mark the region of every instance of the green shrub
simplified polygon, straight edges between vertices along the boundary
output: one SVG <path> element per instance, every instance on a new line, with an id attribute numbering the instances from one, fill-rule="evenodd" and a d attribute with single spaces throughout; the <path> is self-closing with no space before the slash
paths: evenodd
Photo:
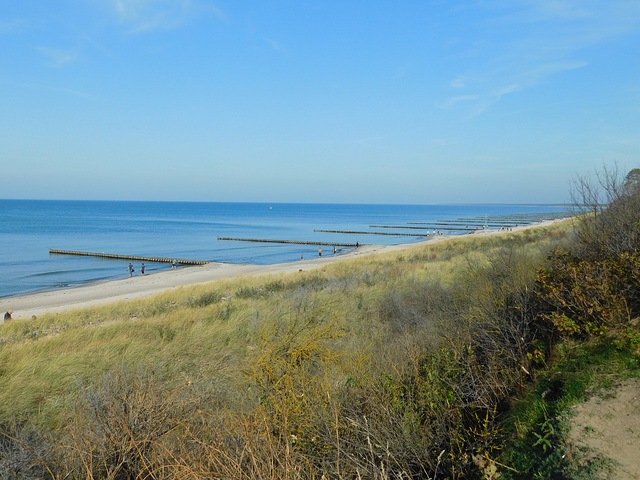
<path id="1" fill-rule="evenodd" d="M 197 297 L 189 298 L 188 303 L 188 307 L 205 307 L 214 304 L 220 303 L 222 300 L 222 295 L 216 291 L 213 290 L 206 292 Z"/>
<path id="2" fill-rule="evenodd" d="M 549 265 L 540 271 L 538 278 L 538 288 L 541 298 L 546 304 L 547 312 L 545 316 L 546 320 L 562 333 L 570 335 L 586 336 L 606 334 L 609 329 L 624 329 L 632 319 L 640 316 L 640 254 L 621 253 L 617 258 L 605 259 L 598 261 L 582 260 L 566 251 L 556 250 L 549 259 Z"/>

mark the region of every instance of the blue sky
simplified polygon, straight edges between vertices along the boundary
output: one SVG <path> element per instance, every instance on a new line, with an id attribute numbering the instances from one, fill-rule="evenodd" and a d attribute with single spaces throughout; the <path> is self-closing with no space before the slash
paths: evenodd
<path id="1" fill-rule="evenodd" d="M 625 171 L 640 165 L 640 4 L 638 0 L 319 1 L 99 0 L 22 0 L 0 4 L 0 169 L 3 198 L 366 203 L 551 203 L 568 201 L 571 178 L 615 162 Z"/>

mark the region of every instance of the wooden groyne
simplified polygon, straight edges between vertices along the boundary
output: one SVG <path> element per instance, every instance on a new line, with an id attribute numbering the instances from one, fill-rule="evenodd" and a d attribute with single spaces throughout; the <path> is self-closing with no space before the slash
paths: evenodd
<path id="1" fill-rule="evenodd" d="M 527 219 L 517 219 L 505 220 L 491 219 L 487 220 L 479 219 L 460 219 L 455 222 L 467 224 L 489 225 L 500 226 L 520 226 L 527 225 L 540 222 L 539 220 Z"/>
<path id="2" fill-rule="evenodd" d="M 575 214 L 571 212 L 566 211 L 564 212 L 551 212 L 533 213 L 513 214 L 509 214 L 494 216 L 479 216 L 468 218 L 459 218 L 455 221 L 464 222 L 470 221 L 481 222 L 485 221 L 492 222 L 505 222 L 516 223 L 520 225 L 525 224 L 537 223 L 542 221 L 563 219 L 575 216 Z"/>
<path id="3" fill-rule="evenodd" d="M 309 241 L 284 240 L 266 239 L 244 238 L 221 237 L 217 237 L 218 240 L 231 241 L 251 242 L 266 243 L 292 244 L 307 245 L 330 246 L 351 247 L 355 247 L 365 245 L 361 243 L 358 244 L 354 243 L 339 243 L 331 242 Z"/>
<path id="4" fill-rule="evenodd" d="M 447 226 L 452 227 L 456 226 L 465 227 L 459 229 L 463 230 L 467 228 L 479 226 L 493 227 L 498 228 L 503 227 L 516 226 L 515 222 L 505 223 L 465 222 L 459 222 L 454 221 L 450 222 L 408 222 L 409 225 L 420 225 L 433 226 L 431 227 L 411 227 L 414 228 L 438 228 L 441 226 Z M 397 227 L 400 228 L 410 228 L 408 227 Z"/>
<path id="5" fill-rule="evenodd" d="M 159 257 L 136 256 L 130 255 L 125 255 L 102 253 L 97 253 L 73 251 L 50 249 L 48 253 L 53 254 L 79 256 L 87 256 L 114 259 L 149 262 L 164 263 L 173 263 L 174 259 L 178 264 L 185 265 L 204 265 L 210 263 L 209 261 L 183 259 Z"/>
<path id="6" fill-rule="evenodd" d="M 377 228 L 400 229 L 404 229 L 427 230 L 431 230 L 435 229 L 440 230 L 445 230 L 466 231 L 473 231 L 469 228 L 451 227 L 435 227 L 419 226 L 421 227 L 415 226 L 403 226 L 381 225 L 370 225 L 371 228 Z M 439 225 L 437 224 L 423 224 L 426 225 Z M 413 235 L 412 233 L 407 235 Z"/>
<path id="7" fill-rule="evenodd" d="M 314 229 L 314 232 L 334 233 L 347 234 L 370 235 L 381 235 L 404 236 L 414 236 L 412 237 L 418 236 L 422 237 L 427 235 L 426 233 L 422 234 L 423 233 L 402 233 L 386 232 L 364 231 L 350 231 L 334 230 L 330 230 Z"/>
<path id="8" fill-rule="evenodd" d="M 370 228 L 387 228 L 391 229 L 392 228 L 405 229 L 426 230 L 428 229 L 428 227 L 422 226 L 409 226 L 401 225 L 403 226 L 387 225 L 369 225 Z"/>

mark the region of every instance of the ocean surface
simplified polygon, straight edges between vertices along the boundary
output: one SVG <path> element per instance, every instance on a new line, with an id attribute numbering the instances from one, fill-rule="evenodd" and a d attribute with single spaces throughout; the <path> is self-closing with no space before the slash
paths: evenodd
<path id="1" fill-rule="evenodd" d="M 519 215 L 513 222 L 544 213 L 553 216 L 560 216 L 568 211 L 567 206 L 535 205 L 381 205 L 145 202 L 11 200 L 0 200 L 0 298 L 53 290 L 127 277 L 128 260 L 120 260 L 50 254 L 50 249 L 155 257 L 176 258 L 234 263 L 273 264 L 318 257 L 318 245 L 281 244 L 218 240 L 222 237 L 323 242 L 324 255 L 333 255 L 333 243 L 385 244 L 389 245 L 424 241 L 428 230 L 411 229 L 407 226 L 429 228 L 428 232 L 441 227 L 417 224 L 475 218 L 489 225 L 491 220 L 511 215 Z M 170 269 L 168 264 L 146 262 L 147 274 Z M 320 232 L 316 230 L 330 230 L 346 232 L 383 232 L 387 234 Z M 484 228 L 465 220 L 468 224 L 459 228 Z M 469 231 L 445 230 L 446 234 L 465 234 Z M 338 247 L 338 254 L 350 251 L 351 247 Z M 391 226 L 405 226 L 405 228 L 382 228 Z M 137 276 L 141 265 L 135 264 Z"/>

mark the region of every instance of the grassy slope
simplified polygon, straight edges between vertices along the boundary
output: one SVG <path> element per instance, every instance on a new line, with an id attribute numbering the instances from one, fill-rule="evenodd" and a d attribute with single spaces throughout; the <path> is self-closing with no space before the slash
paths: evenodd
<path id="1" fill-rule="evenodd" d="M 295 470 L 307 478 L 321 478 L 325 472 L 338 478 L 354 478 L 365 471 L 369 478 L 496 478 L 499 469 L 503 478 L 596 478 L 611 467 L 606 461 L 579 463 L 565 444 L 565 412 L 595 389 L 608 388 L 621 378 L 640 375 L 639 330 L 617 325 L 617 336 L 590 334 L 572 338 L 554 334 L 544 324 L 545 305 L 532 287 L 550 249 L 567 243 L 571 223 L 494 236 L 469 236 L 401 251 L 350 259 L 311 272 L 238 278 L 172 291 L 149 298 L 0 325 L 0 426 L 11 426 L 12 422 L 34 424 L 40 432 L 65 433 L 72 455 L 48 460 L 62 472 L 75 472 L 68 478 L 104 478 L 126 466 L 130 475 L 168 470 L 165 477 L 192 468 L 195 478 L 288 478 Z M 599 259 L 560 287 L 581 310 L 618 305 L 609 298 L 595 295 L 606 282 L 598 275 Z M 626 262 L 609 264 L 614 295 L 638 268 L 637 256 Z M 86 459 L 104 462 L 103 468 L 85 474 Z M 179 394 L 197 387 L 197 398 Z M 588 321 L 570 312 L 576 323 Z M 594 288 L 581 295 L 583 283 Z M 76 429 L 64 429 L 79 418 Z M 566 297 L 560 296 L 560 312 Z"/>
<path id="2" fill-rule="evenodd" d="M 332 347 L 344 357 L 326 380 L 327 393 L 333 384 L 364 376 L 391 379 L 379 392 L 385 396 L 397 388 L 403 402 L 407 401 L 405 386 L 384 375 L 396 369 L 394 378 L 411 379 L 412 359 L 426 358 L 415 352 L 433 350 L 444 337 L 464 339 L 478 318 L 483 322 L 499 309 L 504 294 L 531 284 L 548 251 L 566 241 L 570 223 L 496 236 L 466 237 L 390 253 L 350 259 L 311 272 L 238 278 L 185 288 L 146 299 L 45 316 L 26 322 L 10 322 L 0 327 L 0 423 L 27 422 L 53 433 L 70 421 L 84 386 L 107 372 L 150 371 L 169 392 L 190 384 L 215 397 L 218 407 L 234 409 L 253 395 L 248 378 L 268 375 L 284 355 L 277 348 L 290 348 L 276 339 L 286 337 L 274 330 L 319 319 L 302 348 L 325 348 L 311 343 L 319 325 L 337 323 L 340 334 L 331 338 Z M 639 375 L 638 357 L 610 343 L 601 346 L 597 341 L 585 344 L 566 342 L 537 374 L 538 381 L 525 389 L 502 433 L 513 439 L 511 448 L 489 454 L 519 471 L 502 468 L 505 478 L 590 478 L 599 465 L 572 466 L 562 446 L 564 435 L 562 418 L 568 407 L 583 398 L 593 385 L 618 376 Z M 450 470 L 451 478 L 465 478 L 474 469 L 464 459 L 456 459 L 462 470 Z M 497 463 L 481 468 L 486 476 Z M 280 396 L 289 409 L 296 406 Z M 264 343 L 267 329 L 271 339 Z"/>
<path id="3" fill-rule="evenodd" d="M 255 347 L 264 320 L 312 314 L 344 319 L 351 333 L 342 340 L 355 350 L 402 341 L 403 322 L 410 322 L 421 312 L 412 312 L 411 298 L 427 292 L 429 286 L 457 282 L 469 266 L 508 248 L 526 248 L 535 258 L 562 238 L 562 227 L 555 226 L 547 229 L 528 230 L 522 233 L 483 237 L 466 237 L 398 252 L 344 261 L 313 272 L 241 278 L 182 289 L 178 292 L 161 294 L 149 299 L 119 303 L 102 307 L 44 316 L 30 321 L 8 323 L 0 327 L 0 401 L 2 418 L 25 419 L 30 418 L 54 428 L 63 412 L 73 403 L 79 384 L 115 367 L 151 366 L 161 369 L 163 378 L 170 384 L 185 382 L 200 382 L 232 393 L 242 381 L 240 370 Z"/>

